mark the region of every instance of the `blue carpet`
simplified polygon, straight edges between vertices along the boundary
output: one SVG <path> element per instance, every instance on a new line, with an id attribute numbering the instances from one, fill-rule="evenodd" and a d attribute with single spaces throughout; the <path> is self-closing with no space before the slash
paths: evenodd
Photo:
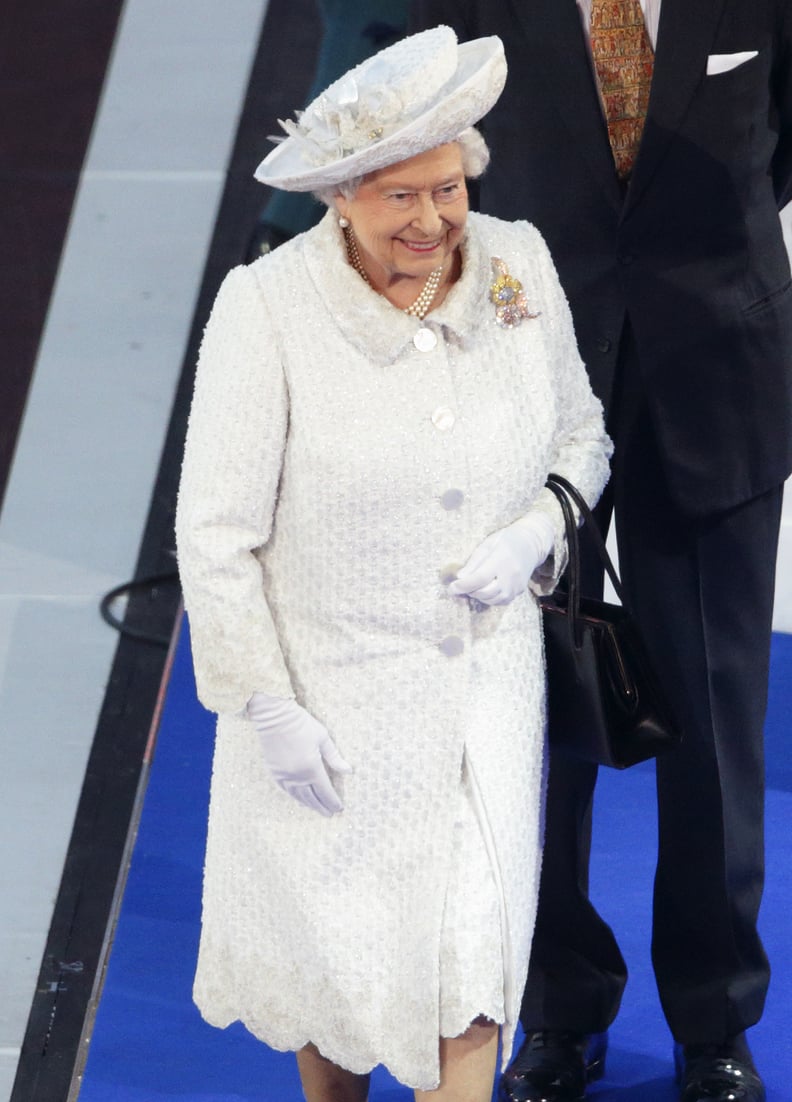
<path id="1" fill-rule="evenodd" d="M 302 1098 L 292 1055 L 271 1052 L 236 1025 L 223 1032 L 205 1025 L 191 1002 L 191 986 L 198 941 L 202 854 L 212 750 L 213 718 L 196 702 L 186 629 L 176 654 L 140 826 L 79 1098 L 81 1102 L 161 1102 L 178 1099 L 200 1102 L 298 1102 Z M 607 1077 L 590 1092 L 600 1102 L 674 1102 L 670 1040 L 661 1013 L 649 963 L 648 937 L 655 842 L 654 768 L 648 763 L 621 774 L 604 769 L 598 789 L 592 871 L 593 894 L 599 907 L 616 931 L 631 973 L 621 1012 L 612 1031 Z M 770 1102 L 792 1100 L 792 1052 L 788 1043 L 787 1020 L 792 977 L 788 914 L 792 913 L 791 863 L 788 843 L 792 796 L 792 762 L 787 751 L 789 718 L 792 713 L 792 635 L 774 637 L 770 704 L 767 727 L 768 794 L 767 809 L 767 887 L 762 912 L 762 931 L 775 970 L 765 1016 L 750 1036 L 755 1055 L 765 1079 Z M 371 1102 L 407 1102 L 413 1095 L 378 1069 L 372 1079 Z"/>

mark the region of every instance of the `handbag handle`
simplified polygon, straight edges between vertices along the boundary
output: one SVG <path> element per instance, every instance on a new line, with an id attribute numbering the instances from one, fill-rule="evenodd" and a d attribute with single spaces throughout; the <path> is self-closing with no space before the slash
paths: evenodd
<path id="1" fill-rule="evenodd" d="M 563 514 L 569 556 L 568 573 L 568 598 L 570 614 L 569 619 L 575 647 L 579 650 L 582 644 L 580 622 L 580 558 L 578 529 L 572 508 L 573 501 L 585 522 L 597 553 L 622 604 L 626 604 L 622 585 L 590 508 L 576 487 L 561 475 L 550 473 L 547 478 L 546 486 L 557 498 Z"/>

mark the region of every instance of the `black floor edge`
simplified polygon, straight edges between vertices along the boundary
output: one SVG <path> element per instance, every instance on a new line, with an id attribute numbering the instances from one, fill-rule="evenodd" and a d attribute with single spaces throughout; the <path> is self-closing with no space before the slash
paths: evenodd
<path id="1" fill-rule="evenodd" d="M 128 839 L 168 653 L 167 647 L 121 634 L 89 758 L 10 1102 L 66 1102 L 79 1056 L 80 1042 L 97 980 Z M 220 282 L 227 270 L 243 258 L 249 235 L 267 194 L 250 176 L 277 118 L 300 104 L 310 81 L 318 35 L 317 16 L 311 0 L 270 0 L 260 39 L 195 312 L 136 568 L 136 579 L 174 570 L 173 522 L 178 478 L 196 357 L 203 326 Z M 180 606 L 179 585 L 163 583 L 131 595 L 124 623 L 133 630 L 161 637 L 171 636 Z"/>

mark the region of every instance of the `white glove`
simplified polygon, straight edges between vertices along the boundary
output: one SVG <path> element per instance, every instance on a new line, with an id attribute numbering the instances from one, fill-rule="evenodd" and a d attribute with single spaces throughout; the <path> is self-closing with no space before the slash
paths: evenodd
<path id="1" fill-rule="evenodd" d="M 534 512 L 519 519 L 510 525 L 487 536 L 475 550 L 449 587 L 449 592 L 456 596 L 469 596 L 487 605 L 506 605 L 524 592 L 536 568 L 544 562 L 554 546 L 554 532 L 552 522 L 544 513 Z"/>
<path id="2" fill-rule="evenodd" d="M 256 692 L 247 704 L 246 715 L 256 729 L 265 761 L 278 785 L 286 792 L 306 806 L 328 817 L 344 808 L 330 780 L 326 767 L 342 773 L 352 772 L 351 766 L 344 760 L 324 726 L 294 700 Z"/>

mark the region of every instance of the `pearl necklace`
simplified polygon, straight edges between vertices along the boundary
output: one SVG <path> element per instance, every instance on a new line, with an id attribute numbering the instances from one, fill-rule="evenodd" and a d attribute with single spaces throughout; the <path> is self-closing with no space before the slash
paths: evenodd
<path id="1" fill-rule="evenodd" d="M 422 321 L 428 313 L 439 288 L 443 271 L 442 264 L 430 273 L 420 294 L 410 307 L 403 308 L 403 312 Z M 344 233 L 349 261 L 351 265 L 367 284 L 371 285 L 369 278 L 363 266 L 355 237 L 350 228 L 344 228 Z"/>

